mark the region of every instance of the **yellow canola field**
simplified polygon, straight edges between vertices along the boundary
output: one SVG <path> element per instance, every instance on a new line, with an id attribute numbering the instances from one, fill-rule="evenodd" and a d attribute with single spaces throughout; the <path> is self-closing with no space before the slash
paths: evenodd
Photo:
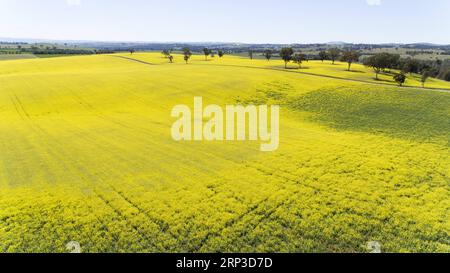
<path id="1" fill-rule="evenodd" d="M 368 241 L 378 241 L 385 252 L 450 252 L 450 154 L 449 147 L 450 93 L 372 84 L 322 76 L 372 81 L 373 73 L 358 64 L 354 68 L 363 72 L 345 72 L 344 63 L 333 66 L 316 62 L 305 63 L 302 70 L 290 69 L 284 72 L 282 61 L 250 60 L 232 56 L 204 61 L 204 57 L 195 55 L 187 66 L 177 54 L 172 65 L 158 53 L 139 53 L 4 61 L 0 62 L 0 252 L 67 252 L 66 243 L 78 241 L 85 252 L 367 252 Z M 261 153 L 257 142 L 174 142 L 170 135 L 172 107 L 179 104 L 192 105 L 194 96 L 202 96 L 205 104 L 277 104 L 281 106 L 280 129 L 280 147 L 275 153 Z M 428 87 L 449 88 L 448 83 L 432 79 Z M 410 85 L 420 85 L 412 79 Z"/>

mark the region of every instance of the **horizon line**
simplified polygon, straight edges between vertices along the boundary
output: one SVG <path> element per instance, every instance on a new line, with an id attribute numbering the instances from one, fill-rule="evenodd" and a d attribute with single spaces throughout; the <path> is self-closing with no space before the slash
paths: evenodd
<path id="1" fill-rule="evenodd" d="M 37 38 L 9 37 L 0 37 L 0 42 L 26 42 L 28 43 L 32 41 L 35 42 L 41 41 L 42 42 L 50 42 L 87 43 L 89 42 L 94 43 L 126 43 L 149 44 L 157 44 L 155 43 L 164 44 L 182 43 L 187 44 L 232 44 L 255 45 L 294 45 L 329 44 L 351 44 L 358 45 L 356 44 L 379 45 L 390 45 L 395 44 L 400 45 L 423 44 L 427 44 L 437 46 L 450 46 L 450 43 L 421 42 L 357 42 L 339 41 L 317 42 L 292 42 L 288 43 L 280 42 L 248 42 L 226 41 L 161 41 L 153 40 L 155 41 L 123 40 L 108 40 L 80 39 Z"/>

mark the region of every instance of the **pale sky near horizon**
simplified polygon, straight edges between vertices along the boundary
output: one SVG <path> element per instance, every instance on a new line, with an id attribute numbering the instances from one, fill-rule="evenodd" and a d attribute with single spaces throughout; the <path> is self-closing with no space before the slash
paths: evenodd
<path id="1" fill-rule="evenodd" d="M 171 41 L 198 42 L 212 41 L 217 42 L 272 43 L 315 43 L 335 41 L 362 43 L 383 43 L 394 42 L 403 43 L 426 42 L 441 44 L 450 44 L 450 0 L 253 0 L 193 0 L 187 1 L 175 0 L 14 0 L 0 0 L 0 38 L 30 38 L 68 40 L 125 41 L 150 41 L 167 42 Z"/>

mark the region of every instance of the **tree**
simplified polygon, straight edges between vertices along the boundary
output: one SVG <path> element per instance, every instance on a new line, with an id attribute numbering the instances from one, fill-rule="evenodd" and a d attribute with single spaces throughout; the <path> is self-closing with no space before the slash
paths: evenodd
<path id="1" fill-rule="evenodd" d="M 131 55 L 136 51 L 134 49 L 130 49 L 129 51 Z"/>
<path id="2" fill-rule="evenodd" d="M 287 64 L 292 60 L 292 56 L 294 53 L 293 49 L 290 47 L 286 47 L 281 49 L 280 54 L 281 59 L 285 62 L 285 68 L 287 68 Z"/>
<path id="3" fill-rule="evenodd" d="M 223 50 L 218 50 L 218 54 L 219 58 L 222 58 L 224 55 L 225 54 Z"/>
<path id="4" fill-rule="evenodd" d="M 253 60 L 253 50 L 249 50 L 248 53 L 250 59 Z"/>
<path id="5" fill-rule="evenodd" d="M 404 73 L 412 73 L 412 69 L 411 64 L 408 60 L 406 61 L 402 64 L 401 71 Z"/>
<path id="6" fill-rule="evenodd" d="M 431 71 L 429 70 L 423 70 L 422 73 L 421 80 L 422 86 L 424 89 L 425 85 L 425 84 L 427 80 L 431 75 Z"/>
<path id="7" fill-rule="evenodd" d="M 359 56 L 360 56 L 359 52 L 354 50 L 348 50 L 343 52 L 341 59 L 343 62 L 347 62 L 348 64 L 348 71 L 350 71 L 352 63 L 355 62 L 357 62 L 359 60 Z"/>
<path id="8" fill-rule="evenodd" d="M 372 67 L 376 74 L 376 78 L 378 81 L 378 74 L 388 68 L 392 68 L 396 66 L 398 63 L 399 58 L 400 60 L 400 55 L 396 54 L 384 53 L 379 53 L 365 59 L 363 63 L 368 67 Z"/>
<path id="9" fill-rule="evenodd" d="M 170 56 L 171 52 L 171 50 L 167 49 L 163 49 L 161 53 L 162 53 L 162 56 L 163 54 L 165 58 L 168 58 Z"/>
<path id="10" fill-rule="evenodd" d="M 398 73 L 400 74 L 396 74 L 393 78 L 395 81 L 396 82 L 400 85 L 398 86 L 402 86 L 405 82 L 406 80 L 406 76 L 402 73 Z"/>
<path id="11" fill-rule="evenodd" d="M 391 69 L 397 67 L 398 67 L 400 60 L 400 56 L 401 55 L 397 54 L 384 53 L 384 57 L 386 62 L 386 65 L 385 69 Z"/>
<path id="12" fill-rule="evenodd" d="M 205 61 L 209 60 L 208 59 L 208 57 L 211 53 L 211 50 L 207 48 L 205 48 L 204 47 L 203 52 L 205 56 Z"/>
<path id="13" fill-rule="evenodd" d="M 186 48 L 183 48 L 183 51 L 184 59 L 186 63 L 187 65 L 190 58 L 191 58 L 192 54 L 189 48 L 188 47 L 184 47 Z"/>
<path id="14" fill-rule="evenodd" d="M 324 60 L 328 58 L 328 56 L 327 52 L 322 50 L 322 51 L 319 52 L 319 57 L 322 62 L 324 62 Z"/>
<path id="15" fill-rule="evenodd" d="M 271 57 L 272 59 L 273 51 L 270 49 L 268 49 L 264 51 L 264 57 L 268 60 L 266 61 L 270 61 Z"/>
<path id="16" fill-rule="evenodd" d="M 377 54 L 364 59 L 363 64 L 368 67 L 371 67 L 374 71 L 376 75 L 375 79 L 377 80 L 379 79 L 378 76 L 381 72 L 384 67 L 383 63 L 381 61 L 380 63 L 380 58 L 378 54 Z"/>
<path id="17" fill-rule="evenodd" d="M 293 62 L 298 64 L 300 70 L 302 62 L 306 59 L 306 55 L 305 54 L 297 53 L 296 54 L 292 56 L 292 58 Z"/>
<path id="18" fill-rule="evenodd" d="M 334 64 L 336 59 L 338 58 L 340 54 L 340 50 L 337 48 L 332 48 L 328 50 L 328 57 L 332 60 L 332 64 Z"/>
<path id="19" fill-rule="evenodd" d="M 402 71 L 405 73 L 411 73 L 409 74 L 415 73 L 419 73 L 420 67 L 420 62 L 414 59 L 410 59 L 410 58 L 405 60 L 403 65 L 402 67 Z"/>
<path id="20" fill-rule="evenodd" d="M 446 81 L 450 81 L 450 70 L 447 70 L 447 72 L 445 72 L 444 77 L 445 82 Z"/>

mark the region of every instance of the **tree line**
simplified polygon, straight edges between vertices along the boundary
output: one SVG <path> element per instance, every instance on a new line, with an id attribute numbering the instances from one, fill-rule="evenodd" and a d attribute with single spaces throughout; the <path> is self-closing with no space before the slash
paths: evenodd
<path id="1" fill-rule="evenodd" d="M 450 64 L 445 64 L 448 63 L 440 60 L 432 61 L 425 61 L 409 58 L 401 59 L 399 54 L 379 53 L 363 59 L 363 64 L 374 69 L 377 81 L 379 73 L 389 73 L 392 68 L 400 71 L 394 78 L 401 86 L 406 79 L 406 75 L 414 73 L 421 75 L 422 86 L 424 87 L 427 80 L 431 77 L 443 79 L 450 82 Z"/>
<path id="2" fill-rule="evenodd" d="M 329 60 L 334 65 L 337 60 L 347 63 L 347 71 L 351 71 L 351 67 L 353 63 L 360 62 L 366 66 L 371 67 L 374 71 L 376 80 L 379 80 L 379 74 L 393 74 L 393 80 L 401 86 L 405 83 L 408 74 L 416 73 L 421 75 L 421 81 L 424 88 L 428 78 L 433 77 L 450 81 L 450 62 L 445 62 L 440 60 L 432 61 L 422 61 L 411 58 L 402 59 L 400 55 L 384 52 L 361 58 L 361 54 L 359 51 L 350 49 L 342 50 L 338 48 L 331 48 L 327 50 L 321 50 L 315 58 L 322 61 Z M 311 58 L 301 52 L 297 52 L 291 47 L 283 47 L 277 52 L 271 49 L 264 50 L 261 55 L 269 62 L 276 53 L 284 62 L 286 70 L 290 62 L 297 64 L 300 70 L 304 61 L 307 61 Z M 217 54 L 221 59 L 226 53 L 222 50 L 213 50 L 205 47 L 202 51 L 207 62 L 209 56 L 213 57 Z M 189 47 L 186 47 L 181 50 L 186 64 L 191 59 L 192 53 Z M 161 52 L 172 63 L 173 61 L 172 50 L 165 49 Z M 254 51 L 250 49 L 247 56 L 252 60 L 254 57 Z M 393 69 L 401 72 L 392 73 Z"/>
<path id="3" fill-rule="evenodd" d="M 213 50 L 205 47 L 202 51 L 205 57 L 205 61 L 208 61 L 209 56 L 213 57 L 217 54 L 221 59 L 225 54 L 225 51 L 221 50 Z M 181 51 L 181 53 L 186 64 L 188 64 L 188 63 L 190 59 L 193 54 L 190 48 L 188 47 L 184 47 Z M 172 54 L 172 50 L 168 49 L 163 49 L 161 52 L 162 55 L 169 60 L 170 63 L 173 63 L 174 59 L 173 55 Z"/>
<path id="4" fill-rule="evenodd" d="M 24 54 L 29 53 L 27 54 L 42 55 L 80 55 L 103 54 L 107 54 L 114 53 L 114 51 L 102 49 L 92 49 L 70 48 L 59 48 L 55 46 L 36 46 L 34 45 L 30 47 L 25 47 L 18 45 L 15 49 L 4 47 L 6 48 L 0 48 L 0 54 Z"/>

